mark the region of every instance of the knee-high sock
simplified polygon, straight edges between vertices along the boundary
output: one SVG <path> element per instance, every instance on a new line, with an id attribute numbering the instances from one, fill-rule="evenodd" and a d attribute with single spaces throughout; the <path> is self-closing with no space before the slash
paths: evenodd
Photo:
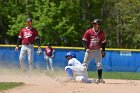
<path id="1" fill-rule="evenodd" d="M 68 74 L 69 77 L 72 78 L 73 78 L 73 74 L 72 69 L 68 68 L 66 70 Z"/>
<path id="2" fill-rule="evenodd" d="M 102 77 L 102 69 L 98 70 L 98 79 L 101 79 Z"/>

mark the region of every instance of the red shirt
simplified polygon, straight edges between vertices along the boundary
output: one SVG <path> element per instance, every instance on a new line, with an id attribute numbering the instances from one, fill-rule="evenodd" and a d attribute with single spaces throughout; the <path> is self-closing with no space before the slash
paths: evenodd
<path id="1" fill-rule="evenodd" d="M 54 49 L 50 47 L 46 47 L 45 50 L 46 55 L 48 56 L 52 56 L 52 52 L 56 52 L 55 51 Z"/>
<path id="2" fill-rule="evenodd" d="M 22 44 L 34 44 L 36 38 L 39 38 L 37 30 L 33 28 L 29 29 L 27 29 L 27 26 L 26 28 L 22 28 L 21 32 L 20 30 L 19 38 L 23 39 L 22 40 Z"/>
<path id="3" fill-rule="evenodd" d="M 101 44 L 106 42 L 105 35 L 105 33 L 101 30 L 100 30 L 97 32 L 95 32 L 94 28 L 90 28 L 92 29 L 88 29 L 85 33 L 83 37 L 83 40 L 86 40 L 88 45 L 88 48 L 91 49 L 92 49 L 96 50 L 101 48 Z"/>

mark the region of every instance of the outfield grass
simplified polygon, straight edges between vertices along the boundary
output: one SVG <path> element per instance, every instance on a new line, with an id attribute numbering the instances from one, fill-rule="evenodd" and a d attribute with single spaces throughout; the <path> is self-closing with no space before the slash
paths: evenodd
<path id="1" fill-rule="evenodd" d="M 106 79 L 117 79 L 132 80 L 140 80 L 140 72 L 106 72 L 103 71 L 102 75 L 103 73 L 103 78 Z M 56 71 L 52 72 L 47 72 L 47 75 L 56 77 L 57 76 L 67 76 L 67 72 L 65 71 Z M 97 78 L 98 76 L 97 77 L 97 72 L 95 71 L 88 71 L 88 74 L 89 78 Z"/>
<path id="2" fill-rule="evenodd" d="M 24 85 L 24 83 L 20 82 L 0 82 L 0 91 L 10 89 L 15 87 Z"/>
<path id="3" fill-rule="evenodd" d="M 103 72 L 103 78 L 106 79 L 119 79 L 132 80 L 140 80 L 140 73 L 132 72 Z M 95 72 L 92 71 L 89 71 L 88 74 L 89 74 L 89 78 L 97 78 L 97 72 L 93 71 Z"/>

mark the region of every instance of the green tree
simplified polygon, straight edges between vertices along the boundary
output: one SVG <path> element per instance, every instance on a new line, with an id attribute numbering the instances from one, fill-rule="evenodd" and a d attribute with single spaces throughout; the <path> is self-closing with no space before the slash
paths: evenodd
<path id="1" fill-rule="evenodd" d="M 8 21 L 7 28 L 9 29 L 5 30 L 5 31 L 7 35 L 9 43 L 10 45 L 10 43 L 15 44 L 16 42 L 17 36 L 21 28 L 21 27 L 25 26 L 25 20 L 28 16 L 27 11 L 27 6 L 28 6 L 26 1 L 28 0 L 4 0 L 5 2 L 5 7 L 7 10 L 7 14 L 5 16 L 7 19 L 7 23 Z"/>
<path id="2" fill-rule="evenodd" d="M 8 19 L 6 15 L 8 15 L 8 9 L 5 7 L 8 6 L 7 1 L 1 0 L 0 1 L 0 39 L 1 37 L 0 41 L 1 43 L 5 43 L 6 41 L 6 32 L 8 29 Z"/>
<path id="3" fill-rule="evenodd" d="M 108 36 L 111 44 L 108 46 L 112 47 L 129 48 L 138 48 L 139 46 L 138 42 L 140 41 L 139 34 L 140 34 L 139 32 L 140 26 L 139 28 L 138 24 L 140 21 L 140 1 L 138 0 L 117 0 L 114 2 L 113 3 L 111 7 L 113 8 L 110 8 L 108 20 L 109 24 L 106 26 L 111 28 L 108 28 L 108 34 L 109 32 Z M 108 1 L 112 2 L 109 0 L 108 0 Z M 110 2 L 109 4 L 111 4 Z"/>
<path id="4" fill-rule="evenodd" d="M 18 13 L 17 16 L 10 16 L 9 18 L 11 19 L 10 24 L 11 24 L 8 33 L 10 36 L 14 36 L 18 34 L 22 26 L 23 27 L 25 24 L 25 22 L 24 22 L 27 16 L 27 15 L 33 18 L 34 19 L 33 23 L 35 28 L 36 27 L 41 35 L 42 45 L 44 45 L 48 42 L 52 43 L 53 45 L 70 46 L 82 46 L 81 40 L 84 33 L 87 28 L 90 27 L 90 19 L 93 18 L 92 13 L 93 13 L 98 15 L 100 14 L 96 11 L 101 9 L 91 4 L 100 4 L 101 1 L 96 3 L 94 0 L 94 2 L 91 0 L 84 1 L 78 0 L 68 0 L 70 1 L 62 0 L 59 1 L 55 0 L 35 0 L 33 1 L 31 0 L 30 3 L 26 1 L 23 5 L 27 6 L 23 8 L 21 6 L 21 10 L 25 12 Z M 90 8 L 94 6 L 94 9 L 92 9 Z M 94 12 L 95 9 L 96 10 L 95 13 Z M 15 21 L 16 19 L 16 23 L 14 23 Z M 94 18 L 96 17 L 95 15 Z"/>
<path id="5" fill-rule="evenodd" d="M 6 39 L 10 42 L 15 44 L 16 42 L 17 36 L 19 33 L 20 29 L 26 25 L 25 22 L 26 18 L 29 17 L 33 18 L 33 26 L 38 29 L 40 36 L 41 34 L 41 39 L 42 45 L 46 45 L 47 42 L 49 42 L 53 45 L 64 46 L 82 46 L 81 40 L 84 33 L 86 29 L 90 28 L 92 24 L 90 23 L 92 18 L 98 18 L 102 19 L 103 23 L 102 26 L 106 33 L 107 39 L 107 47 L 131 48 L 139 48 L 140 36 L 139 30 L 140 28 L 139 24 L 140 20 L 140 1 L 138 0 L 0 0 L 0 31 L 0 36 L 1 40 L 0 43 L 5 43 Z M 6 34 L 8 38 L 4 38 L 6 37 Z"/>

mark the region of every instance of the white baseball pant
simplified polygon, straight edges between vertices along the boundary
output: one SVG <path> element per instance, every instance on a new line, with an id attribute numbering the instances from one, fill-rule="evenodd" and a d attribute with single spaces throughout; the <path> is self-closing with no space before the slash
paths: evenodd
<path id="1" fill-rule="evenodd" d="M 99 49 L 97 50 L 89 50 L 88 52 L 86 51 L 83 63 L 84 66 L 88 66 L 88 65 L 94 57 L 95 61 L 96 64 L 97 68 L 98 69 L 102 69 L 102 57 L 101 50 Z"/>
<path id="2" fill-rule="evenodd" d="M 25 59 L 26 55 L 28 55 L 28 59 L 29 69 L 32 70 L 33 68 L 33 59 L 34 51 L 34 47 L 33 46 L 35 45 L 31 44 L 29 45 L 22 45 L 19 58 L 20 62 L 21 69 L 26 70 Z"/>

